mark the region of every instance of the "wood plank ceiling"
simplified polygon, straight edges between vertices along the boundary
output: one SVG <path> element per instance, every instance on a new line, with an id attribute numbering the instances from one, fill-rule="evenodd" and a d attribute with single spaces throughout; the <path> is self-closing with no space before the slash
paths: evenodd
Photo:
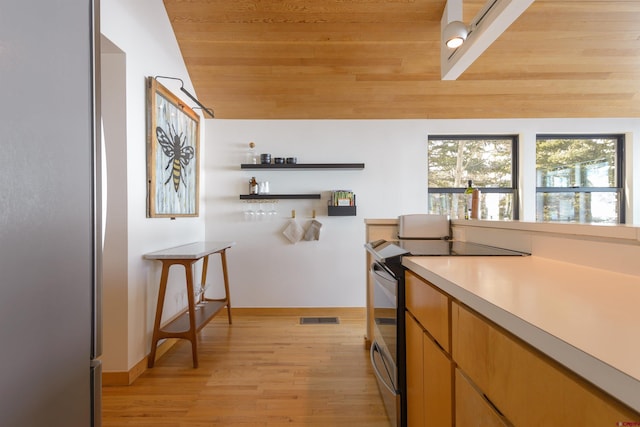
<path id="1" fill-rule="evenodd" d="M 205 105 L 214 109 L 217 118 L 234 119 L 404 119 L 582 117 L 640 117 L 640 0 L 538 0 L 456 81 L 440 81 L 440 22 L 445 0 L 163 0 L 198 98 Z M 464 1 L 464 20 L 468 23 L 485 2 Z"/>

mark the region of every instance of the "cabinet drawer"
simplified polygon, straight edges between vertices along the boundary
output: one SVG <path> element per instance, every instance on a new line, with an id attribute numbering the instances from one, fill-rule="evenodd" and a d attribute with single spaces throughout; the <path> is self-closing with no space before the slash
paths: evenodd
<path id="1" fill-rule="evenodd" d="M 418 321 L 438 343 L 446 352 L 450 353 L 450 341 L 449 314 L 450 312 L 449 299 L 446 295 L 427 282 L 420 278 L 410 271 L 406 271 L 405 277 L 406 307 Z"/>
<path id="2" fill-rule="evenodd" d="M 469 427 L 507 427 L 508 425 L 503 418 L 496 411 L 486 399 L 479 390 L 474 387 L 460 370 L 456 368 L 455 373 L 455 418 L 458 426 Z"/>
<path id="3" fill-rule="evenodd" d="M 605 426 L 627 421 L 639 421 L 638 415 L 549 358 L 477 314 L 454 302 L 452 306 L 452 355 L 458 366 L 482 391 L 508 420 L 518 426 Z"/>

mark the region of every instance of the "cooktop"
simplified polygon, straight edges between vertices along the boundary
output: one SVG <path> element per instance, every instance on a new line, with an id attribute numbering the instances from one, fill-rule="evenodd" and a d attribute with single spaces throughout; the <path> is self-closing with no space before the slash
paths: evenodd
<path id="1" fill-rule="evenodd" d="M 399 240 L 393 241 L 379 240 L 365 244 L 366 249 L 380 261 L 395 257 L 404 256 L 526 256 L 531 254 L 523 252 L 481 244 L 469 242 L 450 240 Z"/>

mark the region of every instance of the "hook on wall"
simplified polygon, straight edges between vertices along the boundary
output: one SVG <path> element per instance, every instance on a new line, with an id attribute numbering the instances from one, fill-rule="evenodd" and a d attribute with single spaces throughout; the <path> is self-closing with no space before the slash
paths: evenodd
<path id="1" fill-rule="evenodd" d="M 154 78 L 155 80 L 162 79 L 168 79 L 180 81 L 181 87 L 180 85 L 180 90 L 184 93 L 199 106 L 200 110 L 201 109 L 212 118 L 215 118 L 213 111 L 211 108 L 206 107 L 199 101 L 189 92 L 184 88 L 184 83 L 182 79 L 174 77 L 164 76 L 155 76 Z"/>
<path id="2" fill-rule="evenodd" d="M 291 212 L 291 218 L 294 219 L 296 218 L 296 211 L 294 208 Z M 312 211 L 312 218 L 315 219 L 316 217 L 316 211 L 314 208 Z"/>

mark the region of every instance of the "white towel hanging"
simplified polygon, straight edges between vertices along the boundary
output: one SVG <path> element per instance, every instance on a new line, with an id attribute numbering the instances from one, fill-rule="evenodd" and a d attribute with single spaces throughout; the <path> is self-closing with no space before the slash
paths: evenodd
<path id="1" fill-rule="evenodd" d="M 287 225 L 283 231 L 283 235 L 292 243 L 294 244 L 301 240 L 304 234 L 303 228 L 298 224 L 296 220 L 292 218 L 289 221 Z"/>
<path id="2" fill-rule="evenodd" d="M 306 231 L 304 234 L 304 240 L 309 241 L 315 240 L 319 240 L 320 235 L 320 231 L 322 227 L 322 224 L 318 221 L 314 219 L 314 220 L 310 221 Z"/>

